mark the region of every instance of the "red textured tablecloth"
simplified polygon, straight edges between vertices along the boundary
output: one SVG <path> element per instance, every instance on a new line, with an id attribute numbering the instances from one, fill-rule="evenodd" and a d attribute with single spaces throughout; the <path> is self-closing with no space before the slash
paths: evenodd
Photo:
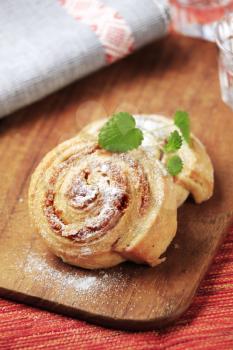
<path id="1" fill-rule="evenodd" d="M 52 349 L 103 350 L 107 349 L 116 350 L 128 350 L 171 349 L 176 350 L 203 349 L 233 350 L 233 228 L 232 228 L 214 261 L 208 274 L 202 283 L 191 306 L 184 316 L 173 326 L 160 331 L 133 333 L 111 330 L 89 324 L 76 320 L 0 299 L 0 349 Z"/>

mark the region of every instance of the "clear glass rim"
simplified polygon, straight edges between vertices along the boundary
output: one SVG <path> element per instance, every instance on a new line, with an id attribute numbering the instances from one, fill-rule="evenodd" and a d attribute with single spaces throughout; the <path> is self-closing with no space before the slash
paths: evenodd
<path id="1" fill-rule="evenodd" d="M 224 52 L 229 54 L 233 56 L 233 51 L 232 51 L 224 46 L 222 43 L 222 39 L 220 35 L 220 28 L 223 23 L 229 21 L 227 20 L 232 20 L 233 23 L 233 12 L 229 12 L 231 13 L 228 13 L 224 16 L 221 19 L 216 25 L 215 30 L 215 39 L 217 44 L 219 48 L 220 49 Z M 232 31 L 232 35 L 233 37 L 233 33 Z"/>

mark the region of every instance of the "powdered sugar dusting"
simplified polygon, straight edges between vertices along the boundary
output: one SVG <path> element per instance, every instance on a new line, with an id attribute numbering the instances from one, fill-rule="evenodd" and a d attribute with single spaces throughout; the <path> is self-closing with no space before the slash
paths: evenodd
<path id="1" fill-rule="evenodd" d="M 94 226 L 99 225 L 100 222 L 102 222 L 108 217 L 114 216 L 115 215 L 117 211 L 115 203 L 117 200 L 121 200 L 121 199 L 124 195 L 124 189 L 120 187 L 117 187 L 113 185 L 109 185 L 104 177 L 100 177 L 98 185 L 99 191 L 101 194 L 103 198 L 103 207 L 102 207 L 98 216 L 88 218 L 86 221 L 87 226 Z"/>
<path id="2" fill-rule="evenodd" d="M 68 204 L 77 210 L 77 218 L 80 210 L 83 216 L 83 209 L 85 209 L 86 217 L 81 228 L 78 223 L 68 224 L 64 224 L 60 218 L 53 213 L 52 214 L 48 213 L 53 226 L 60 231 L 63 237 L 75 236 L 82 230 L 85 234 L 86 239 L 93 237 L 93 232 L 100 231 L 107 226 L 112 227 L 123 213 L 124 206 L 126 205 L 126 186 L 124 181 L 119 181 L 119 174 L 120 170 L 114 165 L 108 162 L 100 163 L 92 158 L 92 163 L 85 163 L 85 168 L 80 173 L 75 175 L 65 195 L 68 200 Z M 100 207 L 98 211 L 92 209 Z M 70 209 L 67 205 L 66 210 Z M 94 211 L 94 215 L 91 214 Z"/>
<path id="3" fill-rule="evenodd" d="M 67 290 L 73 290 L 82 298 L 86 296 L 89 299 L 91 295 L 93 298 L 96 294 L 109 292 L 110 289 L 116 291 L 123 288 L 125 286 L 126 282 L 122 267 L 118 267 L 117 271 L 109 270 L 105 270 L 89 271 L 66 265 L 49 253 L 38 253 L 31 251 L 27 258 L 24 269 L 24 273 L 29 276 L 39 285 L 43 285 L 46 280 L 47 287 L 56 288 L 57 292 L 63 293 Z"/>
<path id="4" fill-rule="evenodd" d="M 153 117 L 153 116 L 149 117 L 147 116 L 145 117 L 144 118 L 142 114 L 141 116 L 135 116 L 136 120 L 137 127 L 152 134 L 154 136 L 155 136 L 158 141 L 162 140 L 168 136 L 169 134 L 174 128 L 172 121 L 164 117 L 160 116 Z"/>
<path id="5" fill-rule="evenodd" d="M 88 205 L 88 203 L 90 203 L 94 200 L 95 200 L 98 194 L 98 187 L 94 185 L 89 185 L 77 177 L 72 183 L 72 185 L 68 195 L 68 197 L 71 197 L 71 205 L 75 208 L 81 209 Z"/>

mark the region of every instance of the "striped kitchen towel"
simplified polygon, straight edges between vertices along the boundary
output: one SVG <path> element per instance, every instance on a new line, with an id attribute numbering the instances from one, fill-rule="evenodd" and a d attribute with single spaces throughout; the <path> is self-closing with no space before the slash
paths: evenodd
<path id="1" fill-rule="evenodd" d="M 22 107 L 29 104 L 92 72 L 125 56 L 146 44 L 166 34 L 169 22 L 168 7 L 165 0 L 32 0 L 3 0 L 0 6 L 0 118 Z"/>

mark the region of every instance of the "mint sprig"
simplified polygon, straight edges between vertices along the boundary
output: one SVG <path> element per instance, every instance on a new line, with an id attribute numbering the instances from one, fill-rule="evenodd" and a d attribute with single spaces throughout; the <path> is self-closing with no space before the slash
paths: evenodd
<path id="1" fill-rule="evenodd" d="M 181 134 L 181 136 L 177 130 L 176 130 L 171 133 L 163 149 L 165 153 L 173 153 L 177 151 L 181 148 L 183 140 L 189 145 L 191 144 L 190 126 L 190 122 L 189 115 L 187 112 L 183 111 L 177 111 L 174 116 L 174 124 L 178 127 Z M 166 164 L 167 169 L 169 173 L 173 176 L 177 175 L 181 172 L 183 168 L 183 164 L 182 159 L 176 154 L 171 157 L 167 159 Z"/>
<path id="2" fill-rule="evenodd" d="M 130 114 L 126 112 L 120 112 L 113 115 L 105 124 L 101 129 L 99 133 L 98 142 L 100 146 L 106 150 L 113 152 L 126 152 L 137 148 L 141 145 L 143 138 L 143 134 L 141 130 L 135 127 L 136 123 L 134 117 Z"/>
<path id="3" fill-rule="evenodd" d="M 163 148 L 163 149 L 165 153 L 169 153 L 174 152 L 181 148 L 182 144 L 182 138 L 178 132 L 179 131 L 175 130 L 170 135 L 166 143 Z"/>
<path id="4" fill-rule="evenodd" d="M 102 148 L 112 152 L 126 152 L 137 148 L 141 145 L 143 138 L 143 134 L 141 130 L 136 127 L 136 123 L 134 117 L 130 114 L 126 112 L 120 112 L 113 115 L 104 125 L 99 132 L 98 141 L 99 144 Z M 182 147 L 183 140 L 190 145 L 191 141 L 190 130 L 190 122 L 188 113 L 183 111 L 177 111 L 174 116 L 174 123 L 179 129 L 179 133 L 176 129 L 170 134 L 163 148 L 163 152 L 169 155 L 166 161 L 166 167 L 170 175 L 175 176 L 181 172 L 183 168 L 183 163 L 181 157 L 175 153 Z"/>
<path id="5" fill-rule="evenodd" d="M 182 171 L 183 167 L 183 163 L 181 159 L 178 155 L 175 155 L 173 156 L 167 160 L 166 166 L 168 171 L 170 175 L 175 176 L 179 174 Z"/>
<path id="6" fill-rule="evenodd" d="M 174 121 L 175 125 L 179 128 L 185 141 L 189 144 L 190 144 L 190 122 L 189 115 L 187 112 L 183 111 L 177 111 L 174 116 Z"/>

